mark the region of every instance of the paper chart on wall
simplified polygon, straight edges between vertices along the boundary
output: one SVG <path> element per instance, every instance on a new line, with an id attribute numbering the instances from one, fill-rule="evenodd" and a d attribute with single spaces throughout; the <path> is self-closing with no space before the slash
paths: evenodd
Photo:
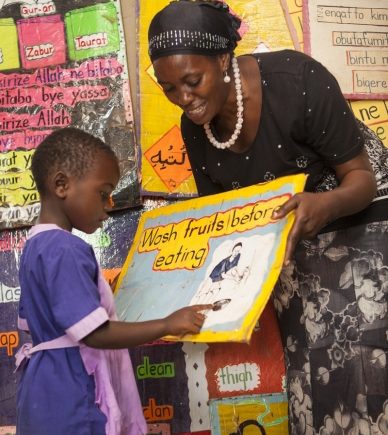
<path id="1" fill-rule="evenodd" d="M 116 210 L 139 204 L 139 193 L 137 177 L 138 167 L 127 67 L 119 1 L 98 2 L 91 0 L 70 0 L 65 2 L 44 0 L 31 2 L 3 2 L 1 10 L 0 31 L 0 229 L 31 225 L 39 212 L 39 197 L 30 169 L 31 160 L 34 150 L 45 137 L 56 129 L 69 126 L 77 127 L 100 137 L 114 149 L 120 161 L 121 176 L 118 187 L 114 193 Z"/>
<path id="2" fill-rule="evenodd" d="M 199 334 L 183 337 L 184 341 L 210 342 L 225 341 L 249 341 L 250 336 L 275 284 L 283 262 L 287 236 L 293 223 L 294 215 L 290 214 L 284 219 L 276 221 L 272 220 L 272 212 L 296 193 L 303 190 L 306 176 L 300 174 L 245 188 L 206 197 L 193 199 L 143 213 L 135 237 L 119 279 L 116 294 L 116 306 L 119 319 L 126 321 L 143 321 L 164 317 L 182 306 L 200 304 L 213 304 L 213 310 L 208 310 L 204 326 Z"/>
<path id="3" fill-rule="evenodd" d="M 356 4 L 350 0 L 342 0 L 340 6 L 336 0 L 328 0 L 324 2 L 317 0 L 303 0 L 303 23 L 305 51 L 321 62 L 335 75 L 346 98 L 353 99 L 383 99 L 388 97 L 388 34 L 387 30 L 388 22 L 388 6 L 386 0 L 358 0 Z"/>

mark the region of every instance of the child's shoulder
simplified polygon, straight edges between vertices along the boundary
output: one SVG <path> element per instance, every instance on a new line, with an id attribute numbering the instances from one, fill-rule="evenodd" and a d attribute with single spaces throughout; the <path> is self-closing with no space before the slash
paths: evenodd
<path id="1" fill-rule="evenodd" d="M 90 245 L 79 237 L 67 231 L 57 228 L 59 229 L 53 229 L 42 231 L 32 235 L 28 240 L 27 244 L 30 249 L 37 249 L 43 251 L 47 254 L 52 254 L 55 252 L 67 252 L 75 254 L 77 252 L 83 251 L 85 253 L 93 255 L 93 250 Z"/>

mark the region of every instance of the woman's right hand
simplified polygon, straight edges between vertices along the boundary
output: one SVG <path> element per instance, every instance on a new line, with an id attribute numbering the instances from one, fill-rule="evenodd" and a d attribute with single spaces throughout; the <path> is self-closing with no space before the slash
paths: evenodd
<path id="1" fill-rule="evenodd" d="M 211 310 L 214 306 L 211 304 L 203 304 L 201 305 L 196 305 L 185 307 L 174 312 L 165 318 L 164 320 L 166 323 L 166 335 L 172 335 L 181 337 L 187 334 L 198 334 L 206 318 L 204 311 Z"/>

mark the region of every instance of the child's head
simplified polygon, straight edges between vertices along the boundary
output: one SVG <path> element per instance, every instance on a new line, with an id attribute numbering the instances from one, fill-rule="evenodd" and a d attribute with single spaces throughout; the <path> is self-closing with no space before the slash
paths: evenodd
<path id="1" fill-rule="evenodd" d="M 38 191 L 42 197 L 45 195 L 47 188 L 47 181 L 52 173 L 60 170 L 77 178 L 82 178 L 95 162 L 98 152 L 104 152 L 113 159 L 117 160 L 116 156 L 111 148 L 101 140 L 77 128 L 63 128 L 52 133 L 43 140 L 37 148 L 32 159 L 31 169 Z"/>
<path id="2" fill-rule="evenodd" d="M 42 208 L 40 221 L 47 223 L 55 223 L 64 228 L 70 230 L 74 227 L 88 233 L 95 231 L 107 217 L 106 211 L 111 208 L 110 196 L 119 179 L 119 167 L 117 158 L 111 148 L 99 139 L 81 130 L 74 128 L 65 128 L 56 131 L 49 135 L 37 148 L 32 159 L 31 170 L 41 197 Z"/>

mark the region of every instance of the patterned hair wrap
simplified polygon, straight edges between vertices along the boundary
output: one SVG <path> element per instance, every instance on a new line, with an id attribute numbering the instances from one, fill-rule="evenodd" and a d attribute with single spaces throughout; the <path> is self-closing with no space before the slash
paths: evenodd
<path id="1" fill-rule="evenodd" d="M 238 32 L 241 23 L 240 19 L 230 13 L 227 4 L 221 1 L 187 0 L 173 1 L 156 14 L 152 20 L 148 31 L 149 55 L 152 62 L 160 57 L 178 54 L 216 55 L 233 51 L 241 37 Z"/>

